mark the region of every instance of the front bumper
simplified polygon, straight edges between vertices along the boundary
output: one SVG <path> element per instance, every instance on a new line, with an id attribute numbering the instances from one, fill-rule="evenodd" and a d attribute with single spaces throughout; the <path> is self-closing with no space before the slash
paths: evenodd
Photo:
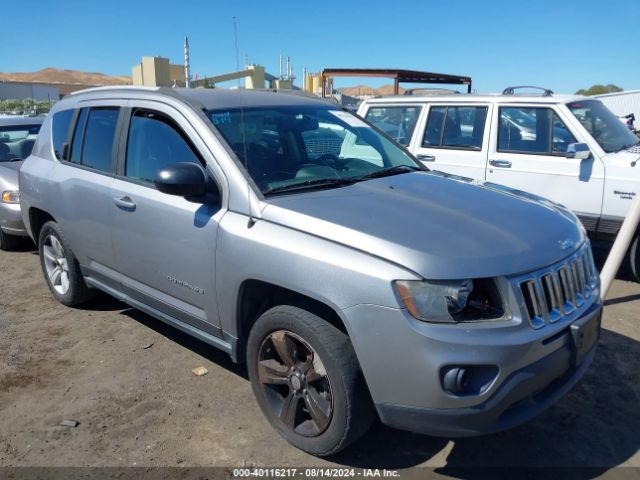
<path id="1" fill-rule="evenodd" d="M 511 325 L 457 325 L 457 335 L 451 326 L 433 325 L 415 321 L 403 310 L 385 309 L 387 325 L 378 322 L 382 307 L 352 307 L 350 327 L 360 331 L 350 332 L 367 382 L 382 422 L 392 427 L 419 433 L 449 437 L 461 437 L 487 434 L 511 428 L 532 418 L 554 403 L 570 390 L 585 373 L 594 356 L 595 346 L 576 361 L 570 325 L 591 318 L 599 324 L 603 306 L 594 302 L 570 320 L 539 330 L 533 330 L 527 324 Z M 440 371 L 448 365 L 496 365 L 498 374 L 486 388 L 471 395 L 455 395 L 443 390 Z M 403 320 L 389 321 L 402 312 Z M 410 332 L 406 332 L 403 323 L 410 325 Z"/>
<path id="2" fill-rule="evenodd" d="M 12 204 L 0 203 L 0 227 L 4 233 L 16 236 L 29 236 L 25 228 L 22 218 L 19 204 Z"/>

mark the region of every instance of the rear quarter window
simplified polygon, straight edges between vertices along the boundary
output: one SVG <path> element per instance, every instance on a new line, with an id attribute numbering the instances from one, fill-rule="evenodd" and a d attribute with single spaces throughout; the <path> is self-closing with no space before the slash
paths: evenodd
<path id="1" fill-rule="evenodd" d="M 63 159 L 62 155 L 64 143 L 67 141 L 69 129 L 74 112 L 73 108 L 57 112 L 53 115 L 52 124 L 52 140 L 55 157 L 59 160 Z"/>

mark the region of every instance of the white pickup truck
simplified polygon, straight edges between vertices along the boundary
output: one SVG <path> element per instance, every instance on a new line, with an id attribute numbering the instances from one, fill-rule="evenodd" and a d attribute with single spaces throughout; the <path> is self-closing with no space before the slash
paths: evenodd
<path id="1" fill-rule="evenodd" d="M 357 113 L 406 147 L 429 168 L 452 174 L 504 185 L 536 194 L 562 204 L 574 211 L 592 236 L 610 239 L 614 238 L 640 185 L 640 140 L 611 112 L 598 100 L 580 96 L 555 95 L 547 89 L 540 95 L 516 95 L 512 87 L 499 95 L 463 95 L 393 96 L 364 100 Z M 637 235 L 630 250 L 631 269 L 640 282 L 640 247 Z M 355 144 L 342 149 L 347 150 L 362 148 Z"/>

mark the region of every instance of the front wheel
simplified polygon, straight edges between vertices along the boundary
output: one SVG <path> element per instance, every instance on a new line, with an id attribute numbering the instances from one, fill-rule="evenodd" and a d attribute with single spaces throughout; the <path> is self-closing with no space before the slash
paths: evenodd
<path id="1" fill-rule="evenodd" d="M 68 245 L 58 225 L 52 220 L 43 225 L 39 237 L 39 252 L 41 264 L 45 280 L 53 296 L 61 303 L 68 306 L 74 306 L 89 300 L 93 295 L 93 291 L 88 288 L 81 273 L 80 267 L 72 251 Z"/>
<path id="2" fill-rule="evenodd" d="M 347 335 L 317 316 L 305 310 L 291 306 L 278 306 L 267 311 L 257 320 L 250 333 L 247 348 L 248 369 L 254 393 L 263 412 L 271 424 L 285 439 L 298 448 L 314 455 L 325 456 L 333 454 L 345 448 L 367 431 L 374 417 L 374 409 L 357 361 L 355 353 Z"/>

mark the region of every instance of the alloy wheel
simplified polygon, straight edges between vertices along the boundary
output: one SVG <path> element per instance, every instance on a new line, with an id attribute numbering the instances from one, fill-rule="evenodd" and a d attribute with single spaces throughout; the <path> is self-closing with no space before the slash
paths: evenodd
<path id="1" fill-rule="evenodd" d="M 273 416 L 287 428 L 303 436 L 314 437 L 324 432 L 329 425 L 332 417 L 334 404 L 329 380 L 324 366 L 317 352 L 301 337 L 289 331 L 277 330 L 266 337 L 261 345 L 258 358 L 258 380 Z"/>
<path id="2" fill-rule="evenodd" d="M 50 234 L 45 239 L 43 247 L 43 254 L 45 267 L 49 282 L 58 294 L 65 295 L 68 291 L 70 286 L 69 277 L 69 267 L 62 244 L 58 238 L 54 235 Z"/>

